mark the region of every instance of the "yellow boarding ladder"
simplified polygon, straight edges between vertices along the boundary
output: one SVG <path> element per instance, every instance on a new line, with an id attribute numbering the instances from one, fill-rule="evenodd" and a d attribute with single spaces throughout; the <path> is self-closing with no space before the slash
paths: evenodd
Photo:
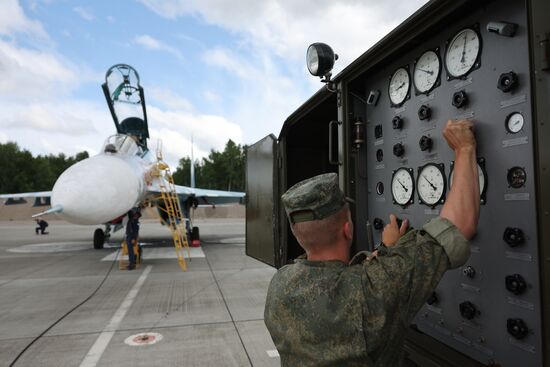
<path id="1" fill-rule="evenodd" d="M 157 177 L 160 190 L 160 195 L 158 199 L 162 200 L 164 204 L 164 208 L 160 207 L 167 215 L 168 221 L 165 221 L 171 232 L 179 265 L 184 272 L 188 268 L 184 257 L 186 249 L 190 259 L 190 251 L 186 231 L 185 218 L 181 209 L 180 202 L 177 194 L 175 185 L 169 167 L 162 159 L 161 149 L 157 147 L 157 172 L 155 176 Z"/>

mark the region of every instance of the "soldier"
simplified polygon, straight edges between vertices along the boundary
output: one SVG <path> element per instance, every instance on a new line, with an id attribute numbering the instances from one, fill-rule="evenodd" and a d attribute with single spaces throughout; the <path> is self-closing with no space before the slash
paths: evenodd
<path id="1" fill-rule="evenodd" d="M 139 219 L 141 215 L 138 209 L 134 209 L 129 211 L 128 216 L 128 222 L 126 226 L 126 244 L 127 246 L 129 263 L 126 270 L 134 270 L 136 266 L 136 255 L 134 252 L 134 241 L 138 241 L 139 235 Z"/>
<path id="2" fill-rule="evenodd" d="M 479 189 L 476 158 L 476 146 L 472 123 L 467 121 L 448 122 L 442 134 L 455 154 L 454 180 L 452 188 L 438 217 L 425 224 L 420 230 L 407 230 L 408 223 L 405 219 L 399 229 L 395 216 L 391 215 L 382 237 L 384 245 L 374 254 L 359 253 L 350 262 L 349 251 L 353 236 L 353 226 L 348 202 L 339 188 L 336 173 L 325 174 L 308 179 L 291 187 L 282 197 L 293 233 L 305 251 L 308 259 L 297 259 L 295 263 L 281 268 L 274 276 L 269 286 L 264 315 L 265 323 L 280 354 L 282 366 L 399 366 L 402 361 L 405 329 L 433 291 L 446 270 L 459 267 L 467 261 L 470 253 L 468 241 L 475 233 L 479 214 Z"/>

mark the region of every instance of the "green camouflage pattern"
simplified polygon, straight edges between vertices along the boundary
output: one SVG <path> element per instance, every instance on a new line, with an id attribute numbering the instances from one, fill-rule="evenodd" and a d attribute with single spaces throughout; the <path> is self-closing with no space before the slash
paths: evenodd
<path id="1" fill-rule="evenodd" d="M 402 360 L 405 329 L 434 290 L 446 270 L 463 264 L 469 256 L 469 244 L 456 227 L 446 220 L 437 218 L 424 226 L 422 230 L 409 230 L 393 247 L 381 248 L 377 257 L 373 257 L 368 253 L 360 253 L 348 264 L 338 261 L 310 261 L 298 258 L 295 264 L 285 266 L 276 273 L 269 286 L 264 315 L 265 323 L 280 354 L 282 366 L 383 366 L 392 367 L 399 366 Z"/>
<path id="2" fill-rule="evenodd" d="M 335 213 L 343 207 L 346 202 L 346 199 L 338 184 L 338 176 L 334 173 L 329 173 L 312 177 L 296 184 L 286 191 L 281 197 L 288 217 L 291 223 L 296 223 L 306 221 L 323 219 Z"/>

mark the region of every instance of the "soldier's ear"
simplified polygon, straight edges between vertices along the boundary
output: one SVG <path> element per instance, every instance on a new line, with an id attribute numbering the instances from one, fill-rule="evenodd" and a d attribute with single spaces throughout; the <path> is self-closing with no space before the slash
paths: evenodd
<path id="1" fill-rule="evenodd" d="M 344 224 L 343 233 L 344 231 L 344 236 L 346 239 L 347 240 L 352 240 L 353 238 L 353 225 L 351 221 L 346 221 Z"/>

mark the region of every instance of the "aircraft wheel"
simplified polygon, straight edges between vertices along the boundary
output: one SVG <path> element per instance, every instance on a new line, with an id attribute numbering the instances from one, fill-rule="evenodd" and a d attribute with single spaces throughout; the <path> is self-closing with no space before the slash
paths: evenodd
<path id="1" fill-rule="evenodd" d="M 94 232 L 93 242 L 94 248 L 95 249 L 103 249 L 105 240 L 105 235 L 103 230 L 99 228 L 97 228 Z"/>

